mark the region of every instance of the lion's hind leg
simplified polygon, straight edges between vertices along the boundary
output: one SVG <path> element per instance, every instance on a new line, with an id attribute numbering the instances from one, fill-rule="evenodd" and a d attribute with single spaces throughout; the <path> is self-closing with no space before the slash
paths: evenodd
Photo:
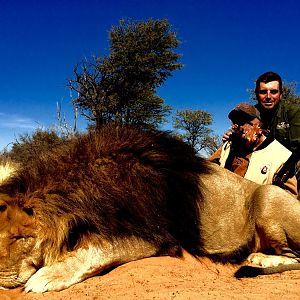
<path id="1" fill-rule="evenodd" d="M 292 263 L 294 264 L 289 264 L 281 265 L 273 267 L 266 267 L 268 268 L 249 266 L 243 266 L 236 271 L 235 276 L 237 279 L 248 277 L 255 277 L 261 275 L 269 275 L 277 273 L 281 273 L 286 271 L 299 270 L 300 270 L 300 263 Z"/>
<path id="2" fill-rule="evenodd" d="M 247 260 L 251 265 L 241 267 L 235 274 L 236 278 L 247 277 L 254 277 L 260 275 L 264 275 L 282 272 L 290 270 L 300 270 L 300 264 L 300 202 L 285 191 L 275 186 L 269 185 L 265 185 L 259 187 L 255 193 L 253 199 L 255 206 L 255 216 L 257 237 L 255 251 L 260 251 L 265 252 L 271 251 L 277 255 L 267 255 L 259 252 L 250 254 Z"/>
<path id="3" fill-rule="evenodd" d="M 158 250 L 151 244 L 143 240 L 134 237 L 117 240 L 113 242 L 101 243 L 101 246 L 90 243 L 86 243 L 85 247 L 81 247 L 76 250 L 66 253 L 58 260 L 41 268 L 29 279 L 25 285 L 25 292 L 33 292 L 42 293 L 48 291 L 60 291 L 114 266 L 131 261 L 156 255 Z"/>
<path id="4" fill-rule="evenodd" d="M 255 210 L 255 217 L 258 247 L 254 250 L 258 252 L 272 249 L 277 255 L 288 256 L 294 258 L 298 258 L 300 253 L 300 201 L 295 198 L 288 193 L 277 186 L 269 185 L 264 185 L 259 187 L 254 194 Z"/>
<path id="5" fill-rule="evenodd" d="M 261 253 L 253 253 L 248 256 L 247 261 L 251 265 L 246 265 L 239 268 L 235 274 L 235 278 L 251 277 L 255 277 L 261 275 L 269 275 L 282 272 L 294 270 L 300 270 L 299 258 L 293 258 L 281 255 L 268 255 Z"/>
<path id="6" fill-rule="evenodd" d="M 274 267 L 280 265 L 298 263 L 298 259 L 297 258 L 293 258 L 282 255 L 268 255 L 261 253 L 253 253 L 248 256 L 247 261 L 248 263 L 253 264 L 257 266 L 268 267 Z"/>

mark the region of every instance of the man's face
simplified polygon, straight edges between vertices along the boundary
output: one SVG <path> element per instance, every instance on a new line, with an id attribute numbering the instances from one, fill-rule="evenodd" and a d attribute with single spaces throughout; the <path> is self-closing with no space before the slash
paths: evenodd
<path id="1" fill-rule="evenodd" d="M 267 110 L 271 110 L 275 108 L 277 106 L 281 99 L 282 95 L 279 88 L 279 82 L 277 81 L 270 81 L 272 82 L 265 83 L 261 82 L 260 85 L 259 89 L 257 92 L 257 99 L 262 107 Z"/>

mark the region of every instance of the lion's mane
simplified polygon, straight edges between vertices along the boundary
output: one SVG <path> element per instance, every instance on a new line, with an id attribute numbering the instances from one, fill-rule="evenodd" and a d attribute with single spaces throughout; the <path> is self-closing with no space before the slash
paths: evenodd
<path id="1" fill-rule="evenodd" d="M 181 255 L 181 247 L 196 255 L 201 255 L 201 245 L 199 229 L 199 202 L 201 198 L 199 175 L 210 172 L 205 160 L 197 156 L 192 148 L 183 142 L 167 133 L 139 129 L 132 127 L 113 124 L 73 139 L 41 156 L 34 159 L 27 165 L 22 167 L 18 175 L 0 188 L 1 192 L 17 195 L 20 203 L 34 214 L 38 226 L 42 232 L 39 236 L 39 243 L 43 243 L 44 251 L 56 257 L 63 249 L 74 250 L 85 239 L 93 239 L 94 243 L 119 237 L 137 237 L 145 240 L 161 251 L 157 254 Z"/>

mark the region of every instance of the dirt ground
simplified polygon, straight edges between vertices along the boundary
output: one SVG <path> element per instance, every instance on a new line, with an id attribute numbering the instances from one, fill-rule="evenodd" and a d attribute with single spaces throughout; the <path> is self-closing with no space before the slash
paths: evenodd
<path id="1" fill-rule="evenodd" d="M 93 299 L 106 299 L 111 300 L 120 299 L 124 300 L 145 299 L 174 299 L 178 300 L 195 299 L 294 299 L 300 299 L 300 271 L 291 271 L 279 274 L 239 280 L 232 277 L 237 266 L 216 264 L 204 258 L 200 262 L 186 253 L 182 259 L 167 257 L 154 257 L 128 263 L 118 267 L 104 275 L 91 278 L 68 289 L 60 292 L 49 292 L 42 294 L 24 293 L 21 288 L 7 291 L 0 291 L 0 300 L 42 300 L 57 300 L 68 299 L 72 300 Z"/>

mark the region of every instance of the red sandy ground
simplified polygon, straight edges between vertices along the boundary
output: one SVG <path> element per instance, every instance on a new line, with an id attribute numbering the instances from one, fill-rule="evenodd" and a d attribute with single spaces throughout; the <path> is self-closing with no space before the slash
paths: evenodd
<path id="1" fill-rule="evenodd" d="M 60 292 L 49 292 L 42 294 L 24 293 L 21 288 L 7 291 L 0 291 L 0 300 L 38 300 L 42 299 L 57 300 L 107 299 L 109 300 L 120 299 L 124 300 L 147 299 L 174 299 L 178 300 L 197 299 L 283 299 L 300 299 L 300 271 L 291 271 L 279 274 L 239 280 L 233 277 L 234 272 L 238 266 L 214 264 L 207 259 L 203 259 L 199 262 L 188 254 L 184 254 L 184 259 L 180 259 L 168 257 L 154 257 L 128 263 L 118 267 L 103 276 L 96 276 Z"/>

